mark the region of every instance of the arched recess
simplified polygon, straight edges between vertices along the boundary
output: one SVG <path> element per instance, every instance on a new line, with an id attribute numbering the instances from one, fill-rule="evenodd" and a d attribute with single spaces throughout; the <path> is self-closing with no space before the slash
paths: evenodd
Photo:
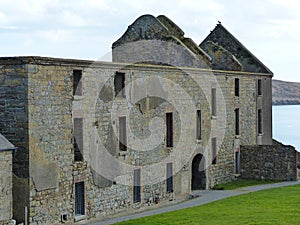
<path id="1" fill-rule="evenodd" d="M 192 165 L 192 175 L 191 186 L 191 190 L 202 190 L 206 189 L 206 165 L 204 156 L 202 154 L 198 154 L 193 158 Z"/>

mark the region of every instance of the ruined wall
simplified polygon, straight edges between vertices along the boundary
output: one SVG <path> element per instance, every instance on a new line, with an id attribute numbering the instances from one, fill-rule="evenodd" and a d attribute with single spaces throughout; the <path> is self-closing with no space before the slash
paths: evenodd
<path id="1" fill-rule="evenodd" d="M 157 207 L 173 198 L 182 198 L 191 192 L 192 157 L 200 153 L 204 155 L 206 163 L 206 188 L 232 180 L 234 171 L 234 153 L 240 144 L 251 145 L 256 144 L 256 79 L 260 76 L 239 72 L 225 72 L 187 68 L 177 68 L 166 66 L 137 64 L 131 65 L 112 63 L 93 63 L 88 61 L 62 60 L 37 57 L 25 66 L 28 79 L 26 83 L 28 90 L 28 112 L 30 179 L 24 182 L 31 185 L 14 195 L 16 200 L 29 194 L 29 223 L 34 224 L 61 224 L 61 214 L 67 215 L 67 222 L 106 216 L 147 206 Z M 73 118 L 83 118 L 83 161 L 74 162 L 73 140 Z M 79 218 L 74 215 L 75 197 L 74 184 L 84 181 L 85 197 L 85 215 Z M 127 116 L 127 152 L 120 151 L 118 142 L 119 116 Z M 173 112 L 174 147 L 166 147 L 165 130 L 166 112 Z M 133 203 L 133 169 L 141 168 L 141 202 Z M 125 72 L 125 97 L 115 97 L 114 78 L 116 72 Z M 83 96 L 73 96 L 73 70 L 82 70 L 83 78 Z M 174 193 L 166 192 L 166 164 L 172 162 L 174 175 L 173 183 Z M 211 88 L 217 88 L 217 116 L 211 116 Z M 199 108 L 202 113 L 201 140 L 196 141 L 196 112 Z M 234 111 L 238 106 L 240 110 L 241 135 L 235 136 Z M 217 162 L 212 166 L 212 137 L 217 137 Z M 237 76 L 240 80 L 240 95 L 237 99 L 234 95 L 234 80 Z M 153 135 L 159 140 L 155 146 L 152 141 L 146 142 Z M 23 180 L 15 179 L 16 186 L 24 186 Z M 107 152 L 113 161 L 103 160 Z M 159 200 L 159 204 L 152 205 L 156 196 Z M 150 180 L 152 175 L 164 178 Z M 151 165 L 157 165 L 157 170 L 151 170 Z M 20 205 L 20 210 L 24 210 L 24 205 Z M 122 167 L 123 163 L 130 167 Z M 193 147 L 191 152 L 188 146 Z"/>
<path id="2" fill-rule="evenodd" d="M 58 224 L 61 220 L 61 214 L 67 214 L 68 217 L 73 218 L 73 203 L 72 199 L 73 191 L 72 164 L 74 159 L 72 141 L 72 132 L 73 128 L 72 121 L 72 102 L 73 96 L 72 81 L 73 65 L 57 66 L 55 61 L 48 64 L 44 62 L 50 59 L 40 61 L 36 58 L 36 64 L 28 64 L 28 101 L 29 105 L 28 110 L 29 134 L 30 164 L 30 197 L 29 220 L 30 224 Z"/>
<path id="3" fill-rule="evenodd" d="M 93 156 L 97 159 L 96 151 L 92 153 L 85 152 L 96 147 L 91 145 L 93 135 L 90 133 L 94 130 L 88 129 L 98 123 L 97 132 L 99 136 L 99 140 L 94 140 L 97 144 L 104 143 L 100 151 L 108 151 L 119 163 L 107 165 L 106 170 L 116 170 L 116 175 L 109 178 L 116 182 L 105 189 L 100 189 L 96 186 L 88 186 L 92 202 L 91 207 L 91 213 L 98 215 L 108 215 L 133 208 L 138 208 L 146 205 L 150 198 L 154 199 L 156 195 L 159 196 L 160 201 L 169 200 L 170 194 L 166 193 L 166 184 L 164 179 L 151 182 L 147 180 L 149 171 L 145 168 L 149 165 L 158 164 L 161 160 L 164 168 L 167 160 L 175 161 L 170 156 L 173 148 L 166 148 L 166 140 L 160 138 L 157 146 L 153 146 L 153 144 L 143 140 L 147 139 L 151 133 L 150 130 L 154 124 L 154 118 L 160 118 L 159 125 L 163 126 L 159 134 L 164 137 L 165 112 L 174 112 L 174 145 L 178 144 L 179 137 L 182 142 L 190 142 L 191 140 L 195 143 L 195 133 L 185 136 L 180 136 L 180 120 L 175 108 L 166 99 L 174 95 L 171 88 L 154 79 L 152 85 L 156 85 L 155 93 L 149 89 L 149 84 L 150 77 L 163 78 L 176 84 L 181 82 L 181 86 L 189 93 L 194 101 L 193 104 L 200 104 L 200 99 L 205 103 L 205 97 L 200 93 L 198 88 L 193 80 L 188 78 L 182 71 L 175 69 L 166 69 L 163 71 L 161 67 L 135 66 L 124 67 L 121 65 L 118 67 L 107 69 L 99 68 L 95 68 L 91 73 L 99 77 L 104 78 L 105 82 L 100 91 L 95 107 L 87 112 L 95 111 L 95 114 L 85 114 L 85 144 L 84 148 L 85 154 Z M 128 147 L 126 152 L 119 151 L 117 138 L 118 134 L 118 116 L 126 116 L 128 124 Z M 133 203 L 133 168 L 141 168 L 142 181 L 141 196 L 141 203 Z M 117 71 L 125 73 L 126 85 L 125 98 L 115 97 L 114 88 L 114 76 Z M 86 88 L 86 92 L 91 91 L 94 83 L 100 83 L 90 78 L 92 80 L 87 79 Z M 95 170 L 93 178 L 93 182 L 95 182 L 95 174 L 100 171 L 100 175 L 106 172 L 96 167 L 96 161 L 94 165 L 90 165 Z M 124 171 L 119 167 L 123 162 L 130 166 L 129 170 Z M 189 186 L 188 186 L 184 189 L 177 194 L 189 193 Z M 205 111 L 203 115 L 204 121 L 208 121 L 209 116 Z M 157 94 L 160 99 L 152 97 L 146 98 L 147 95 L 152 96 Z M 204 126 L 208 128 L 206 132 L 209 132 L 209 125 L 205 122 Z M 106 163 L 101 160 L 101 156 L 98 156 L 99 163 Z M 142 80 L 139 84 L 135 83 L 138 79 Z M 86 71 L 86 79 L 89 75 L 89 71 Z M 179 149 L 184 153 L 185 149 Z M 207 134 L 202 136 L 207 138 Z M 98 96 L 95 92 L 94 95 Z M 160 168 L 156 171 L 159 172 Z"/>
<path id="4" fill-rule="evenodd" d="M 28 205 L 28 178 L 29 174 L 28 137 L 28 117 L 27 119 L 28 108 L 27 91 L 28 93 L 27 72 L 27 68 L 21 58 L 1 58 L 0 63 L 1 67 L 0 72 L 0 94 L 1 98 L 0 103 L 0 131 L 18 150 L 13 158 L 13 193 L 20 193 L 19 199 L 14 196 L 13 201 L 13 215 L 17 222 L 21 222 L 24 221 L 24 207 Z"/>
<path id="5" fill-rule="evenodd" d="M 235 161 L 235 152 L 240 150 L 240 145 L 256 145 L 258 136 L 257 129 L 257 97 L 256 93 L 257 87 L 257 79 L 262 77 L 261 75 L 242 73 L 244 72 L 228 72 L 224 73 L 220 72 L 213 72 L 216 76 L 218 84 L 219 84 L 225 99 L 225 106 L 218 103 L 217 104 L 219 109 L 225 107 L 226 123 L 226 133 L 222 140 L 217 140 L 223 142 L 218 150 L 219 154 L 218 158 L 218 162 L 216 165 L 212 165 L 209 169 L 212 171 L 207 174 L 211 175 L 210 182 L 211 188 L 215 184 L 220 183 L 229 182 L 235 170 L 234 159 Z M 239 135 L 235 135 L 235 109 L 239 109 L 239 128 L 240 132 Z M 235 96 L 235 79 L 239 78 L 239 96 Z M 268 126 L 270 124 L 264 124 L 264 126 Z M 215 136 L 219 138 L 220 134 Z"/>
<path id="6" fill-rule="evenodd" d="M 1 185 L 0 192 L 0 224 L 5 224 L 5 225 L 10 223 L 12 219 L 12 201 L 13 203 L 12 194 L 12 152 L 13 151 L 10 150 L 6 151 L 0 151 L 0 187 Z"/>
<path id="7" fill-rule="evenodd" d="M 246 179 L 269 180 L 288 181 L 297 179 L 297 152 L 293 146 L 287 146 L 277 142 L 274 140 L 273 145 L 255 146 L 242 146 L 241 149 L 240 163 L 241 169 L 241 177 Z"/>

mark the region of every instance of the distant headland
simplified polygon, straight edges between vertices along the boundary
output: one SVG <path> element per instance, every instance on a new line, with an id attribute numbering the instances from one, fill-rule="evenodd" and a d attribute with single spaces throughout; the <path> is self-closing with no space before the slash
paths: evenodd
<path id="1" fill-rule="evenodd" d="M 272 87 L 272 104 L 275 105 L 300 105 L 300 83 L 294 82 L 289 82 L 278 80 L 273 80 Z"/>

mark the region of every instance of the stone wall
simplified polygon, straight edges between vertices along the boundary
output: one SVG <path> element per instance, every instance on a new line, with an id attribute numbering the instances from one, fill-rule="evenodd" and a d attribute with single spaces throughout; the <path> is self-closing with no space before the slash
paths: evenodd
<path id="1" fill-rule="evenodd" d="M 22 202 L 18 204 L 20 215 L 24 214 L 24 206 L 28 206 L 29 224 L 59 224 L 63 214 L 68 223 L 77 220 L 111 216 L 121 212 L 126 212 L 151 205 L 157 207 L 173 198 L 183 198 L 191 192 L 192 160 L 196 154 L 203 154 L 206 162 L 206 188 L 212 187 L 216 184 L 232 181 L 234 171 L 234 151 L 241 145 L 255 145 L 257 140 L 256 107 L 256 84 L 259 74 L 249 74 L 241 72 L 226 72 L 187 68 L 177 68 L 169 66 L 137 64 L 128 65 L 124 64 L 43 58 L 36 57 L 32 60 L 25 57 L 27 100 L 25 121 L 28 121 L 28 133 L 22 134 L 20 138 L 26 138 L 29 149 L 29 178 L 23 180 L 16 176 L 14 184 L 18 187 L 28 187 L 15 192 L 14 197 L 16 201 L 22 197 L 31 203 L 26 205 Z M 73 118 L 83 118 L 83 161 L 74 162 L 73 136 L 74 132 Z M 76 217 L 74 209 L 75 203 L 75 183 L 84 181 L 85 199 L 85 217 Z M 126 116 L 128 129 L 127 152 L 121 152 L 118 147 L 119 116 Z M 166 112 L 173 112 L 174 147 L 166 147 L 165 130 Z M 141 202 L 133 203 L 133 169 L 141 168 Z M 115 97 L 114 77 L 117 72 L 125 73 L 125 98 Z M 73 96 L 73 70 L 82 70 L 83 96 Z M 166 192 L 166 163 L 172 162 L 174 173 L 173 185 L 174 193 Z M 201 140 L 196 141 L 196 112 L 200 108 L 202 116 Z M 217 116 L 211 116 L 211 88 L 217 89 Z M 235 135 L 234 108 L 240 108 L 240 119 L 241 135 Z M 217 162 L 212 166 L 212 137 L 217 137 Z M 234 78 L 240 78 L 240 97 L 234 97 Z M 156 134 L 159 141 L 154 147 L 153 142 L 144 141 Z M 106 151 L 113 161 L 104 160 Z M 150 170 L 150 165 L 158 165 L 156 170 Z M 150 180 L 154 175 L 164 178 Z M 155 199 L 159 199 L 158 204 L 149 203 Z M 9 102 L 14 98 L 10 95 L 6 95 Z M 121 165 L 130 165 L 123 169 Z"/>
<path id="2" fill-rule="evenodd" d="M 19 222 L 24 221 L 24 206 L 28 207 L 28 183 L 29 171 L 28 138 L 28 120 L 27 116 L 28 110 L 28 104 L 27 95 L 28 91 L 27 68 L 22 58 L 2 58 L 0 64 L 1 64 L 0 75 L 0 121 L 0 131 L 18 150 L 13 157 L 13 193 L 19 193 L 13 196 L 13 214 L 15 219 Z"/>
<path id="3" fill-rule="evenodd" d="M 282 144 L 274 140 L 273 141 L 273 145 L 257 146 L 241 146 L 240 165 L 240 169 L 241 177 L 246 179 L 269 180 L 288 181 L 297 179 L 297 152 L 294 147 Z"/>
<path id="4" fill-rule="evenodd" d="M 8 224 L 11 222 L 12 218 L 12 200 L 13 202 L 12 195 L 12 151 L 10 150 L 6 151 L 0 150 L 0 224 Z"/>

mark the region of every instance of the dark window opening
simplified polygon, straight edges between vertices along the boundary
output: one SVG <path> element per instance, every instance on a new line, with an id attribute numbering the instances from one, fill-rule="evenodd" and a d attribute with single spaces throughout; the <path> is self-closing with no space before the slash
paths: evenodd
<path id="1" fill-rule="evenodd" d="M 74 161 L 83 161 L 83 118 L 74 118 L 73 124 L 74 128 L 73 135 L 73 147 L 74 157 Z"/>
<path id="2" fill-rule="evenodd" d="M 212 146 L 212 164 L 216 164 L 217 162 L 217 142 L 216 138 L 212 138 L 211 140 Z"/>
<path id="3" fill-rule="evenodd" d="M 239 135 L 240 133 L 240 124 L 239 113 L 239 109 L 235 109 L 235 135 Z"/>
<path id="4" fill-rule="evenodd" d="M 262 80 L 260 79 L 258 79 L 257 86 L 257 92 L 258 96 L 261 96 L 262 94 Z"/>
<path id="5" fill-rule="evenodd" d="M 196 138 L 197 140 L 201 140 L 201 110 L 197 110 L 196 121 Z"/>
<path id="6" fill-rule="evenodd" d="M 124 151 L 128 150 L 127 149 L 127 134 L 126 121 L 126 117 L 119 117 L 119 150 Z"/>
<path id="7" fill-rule="evenodd" d="M 140 181 L 141 177 L 140 178 L 141 174 L 141 170 L 140 169 L 136 169 L 135 171 L 134 169 L 134 179 L 133 196 L 133 201 L 134 203 L 142 201 L 141 200 L 141 195 L 140 193 L 141 189 L 141 185 Z"/>
<path id="8" fill-rule="evenodd" d="M 211 91 L 212 97 L 211 102 L 211 106 L 212 116 L 216 116 L 217 114 L 216 109 L 217 105 L 216 98 L 216 88 L 212 88 Z"/>
<path id="9" fill-rule="evenodd" d="M 235 152 L 235 173 L 238 174 L 239 174 L 239 169 L 240 171 L 239 167 L 240 169 L 240 152 L 236 151 L 238 152 Z"/>
<path id="10" fill-rule="evenodd" d="M 125 96 L 125 73 L 116 72 L 114 80 L 115 96 L 118 97 L 116 96 L 124 98 Z"/>
<path id="11" fill-rule="evenodd" d="M 240 90 L 239 83 L 239 78 L 235 78 L 235 96 L 237 96 L 238 98 Z"/>
<path id="12" fill-rule="evenodd" d="M 73 70 L 73 95 L 83 96 L 82 95 L 82 70 Z"/>
<path id="13" fill-rule="evenodd" d="M 171 111 L 170 113 L 166 113 L 166 146 L 169 147 L 173 147 L 173 114 Z"/>
<path id="14" fill-rule="evenodd" d="M 167 163 L 167 172 L 166 176 L 167 174 L 166 190 L 169 193 L 173 192 L 173 163 Z"/>
<path id="15" fill-rule="evenodd" d="M 258 133 L 261 134 L 262 134 L 262 110 L 260 109 L 258 109 Z"/>
<path id="16" fill-rule="evenodd" d="M 75 183 L 75 215 L 77 216 L 81 215 L 85 215 L 85 205 L 84 188 L 84 182 L 77 182 L 79 183 Z"/>

